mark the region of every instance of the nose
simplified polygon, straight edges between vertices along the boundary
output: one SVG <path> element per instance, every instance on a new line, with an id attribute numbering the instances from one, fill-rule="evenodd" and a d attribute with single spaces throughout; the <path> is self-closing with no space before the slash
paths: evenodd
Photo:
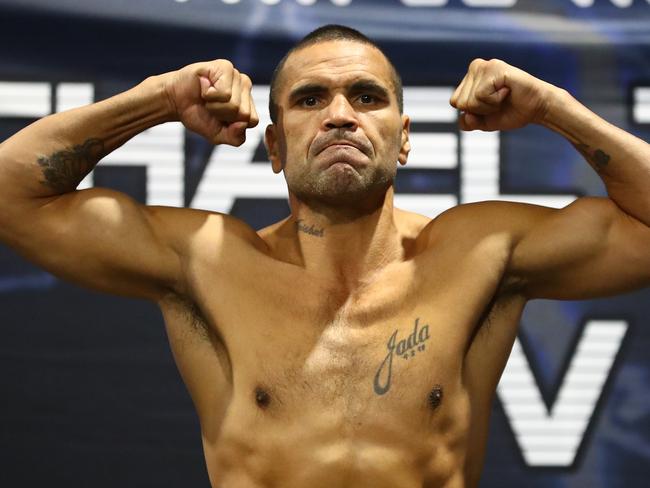
<path id="1" fill-rule="evenodd" d="M 342 128 L 354 131 L 358 126 L 357 114 L 347 98 L 344 95 L 340 94 L 333 98 L 328 107 L 326 116 L 323 122 L 324 127 L 329 130 Z"/>

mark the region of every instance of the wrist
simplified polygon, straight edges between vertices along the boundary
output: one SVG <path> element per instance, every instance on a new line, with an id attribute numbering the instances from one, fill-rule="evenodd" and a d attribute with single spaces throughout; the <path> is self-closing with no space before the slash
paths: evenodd
<path id="1" fill-rule="evenodd" d="M 541 117 L 538 123 L 543 126 L 550 129 L 555 130 L 561 125 L 560 121 L 565 120 L 568 107 L 575 101 L 568 91 L 550 84 L 545 96 L 545 107 Z"/>
<path id="2" fill-rule="evenodd" d="M 178 121 L 177 109 L 165 82 L 165 75 L 157 75 L 148 77 L 137 86 L 147 94 L 145 95 L 154 106 L 154 110 L 160 117 L 159 123 Z"/>

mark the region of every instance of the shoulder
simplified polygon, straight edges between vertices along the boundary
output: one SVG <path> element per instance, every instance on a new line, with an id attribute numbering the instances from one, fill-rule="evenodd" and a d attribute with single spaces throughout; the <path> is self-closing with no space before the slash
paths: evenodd
<path id="1" fill-rule="evenodd" d="M 400 233 L 407 238 L 417 238 L 426 227 L 432 222 L 432 218 L 417 213 L 397 208 L 394 208 L 395 222 Z"/>
<path id="2" fill-rule="evenodd" d="M 502 276 L 499 288 L 501 292 L 506 290 L 515 291 L 519 286 L 515 279 L 506 272 L 517 245 L 533 224 L 556 210 L 551 208 L 515 202 L 499 201 L 482 201 L 455 206 L 441 213 L 424 228 L 419 239 L 421 253 L 442 254 L 450 261 L 459 263 L 464 262 L 480 263 L 495 270 Z"/>
<path id="3" fill-rule="evenodd" d="M 172 248 L 178 257 L 182 278 L 175 292 L 184 295 L 188 294 L 198 273 L 202 276 L 208 271 L 226 281 L 240 262 L 254 263 L 268 253 L 268 247 L 255 230 L 242 220 L 231 215 L 199 209 L 156 206 L 147 206 L 146 211 L 153 230 L 166 245 Z"/>
<path id="4" fill-rule="evenodd" d="M 173 303 L 179 304 L 177 297 L 183 297 L 183 303 L 194 303 L 195 299 L 193 295 L 199 285 L 204 287 L 208 283 L 228 283 L 241 270 L 243 263 L 253 266 L 270 253 L 268 246 L 255 229 L 239 218 L 227 214 L 199 209 L 158 206 L 146 206 L 146 212 L 151 228 L 166 244 L 174 250 L 178 258 L 182 276 L 172 294 L 166 298 L 171 298 Z"/>
<path id="5" fill-rule="evenodd" d="M 501 235 L 515 241 L 534 223 L 557 211 L 557 209 L 531 204 L 506 201 L 483 201 L 458 205 L 441 213 L 424 229 L 431 234 L 448 233 L 471 240 L 479 239 L 489 236 Z"/>
<path id="6" fill-rule="evenodd" d="M 155 231 L 164 235 L 181 248 L 190 249 L 194 246 L 203 244 L 207 241 L 212 246 L 218 245 L 226 241 L 238 241 L 242 244 L 246 244 L 256 247 L 264 248 L 264 242 L 255 230 L 244 221 L 231 215 L 199 209 L 158 206 L 146 206 L 146 213 Z"/>

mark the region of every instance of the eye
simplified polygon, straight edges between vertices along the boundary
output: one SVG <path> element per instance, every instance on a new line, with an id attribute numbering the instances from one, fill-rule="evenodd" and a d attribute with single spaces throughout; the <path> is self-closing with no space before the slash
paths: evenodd
<path id="1" fill-rule="evenodd" d="M 314 96 L 309 96 L 304 98 L 300 101 L 300 105 L 308 107 L 315 107 L 318 101 L 316 97 Z"/>
<path id="2" fill-rule="evenodd" d="M 370 104 L 375 102 L 376 100 L 376 98 L 372 95 L 368 94 L 364 94 L 359 97 L 359 99 L 362 104 Z"/>

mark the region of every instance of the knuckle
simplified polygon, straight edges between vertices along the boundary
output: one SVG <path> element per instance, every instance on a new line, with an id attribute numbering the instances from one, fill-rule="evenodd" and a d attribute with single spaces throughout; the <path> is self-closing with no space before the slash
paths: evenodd
<path id="1" fill-rule="evenodd" d="M 229 60 L 225 59 L 220 59 L 216 61 L 216 64 L 221 68 L 225 70 L 232 70 L 234 69 L 234 65 Z"/>
<path id="2" fill-rule="evenodd" d="M 470 68 L 477 69 L 481 68 L 486 62 L 484 59 L 480 58 L 474 58 L 470 64 Z"/>
<path id="3" fill-rule="evenodd" d="M 198 62 L 190 64 L 189 64 L 183 67 L 180 71 L 186 72 L 187 73 L 191 75 L 198 74 L 199 74 L 207 67 L 205 66 L 209 66 L 209 63 L 203 62 Z"/>
<path id="4" fill-rule="evenodd" d="M 244 86 L 248 87 L 249 89 L 252 85 L 252 82 L 251 78 L 247 75 L 242 73 L 241 76 L 241 80 Z"/>
<path id="5" fill-rule="evenodd" d="M 492 58 L 494 59 L 490 59 L 487 63 L 487 68 L 491 70 L 493 72 L 497 72 L 502 69 L 505 65 L 506 64 L 502 61 L 498 59 Z"/>

